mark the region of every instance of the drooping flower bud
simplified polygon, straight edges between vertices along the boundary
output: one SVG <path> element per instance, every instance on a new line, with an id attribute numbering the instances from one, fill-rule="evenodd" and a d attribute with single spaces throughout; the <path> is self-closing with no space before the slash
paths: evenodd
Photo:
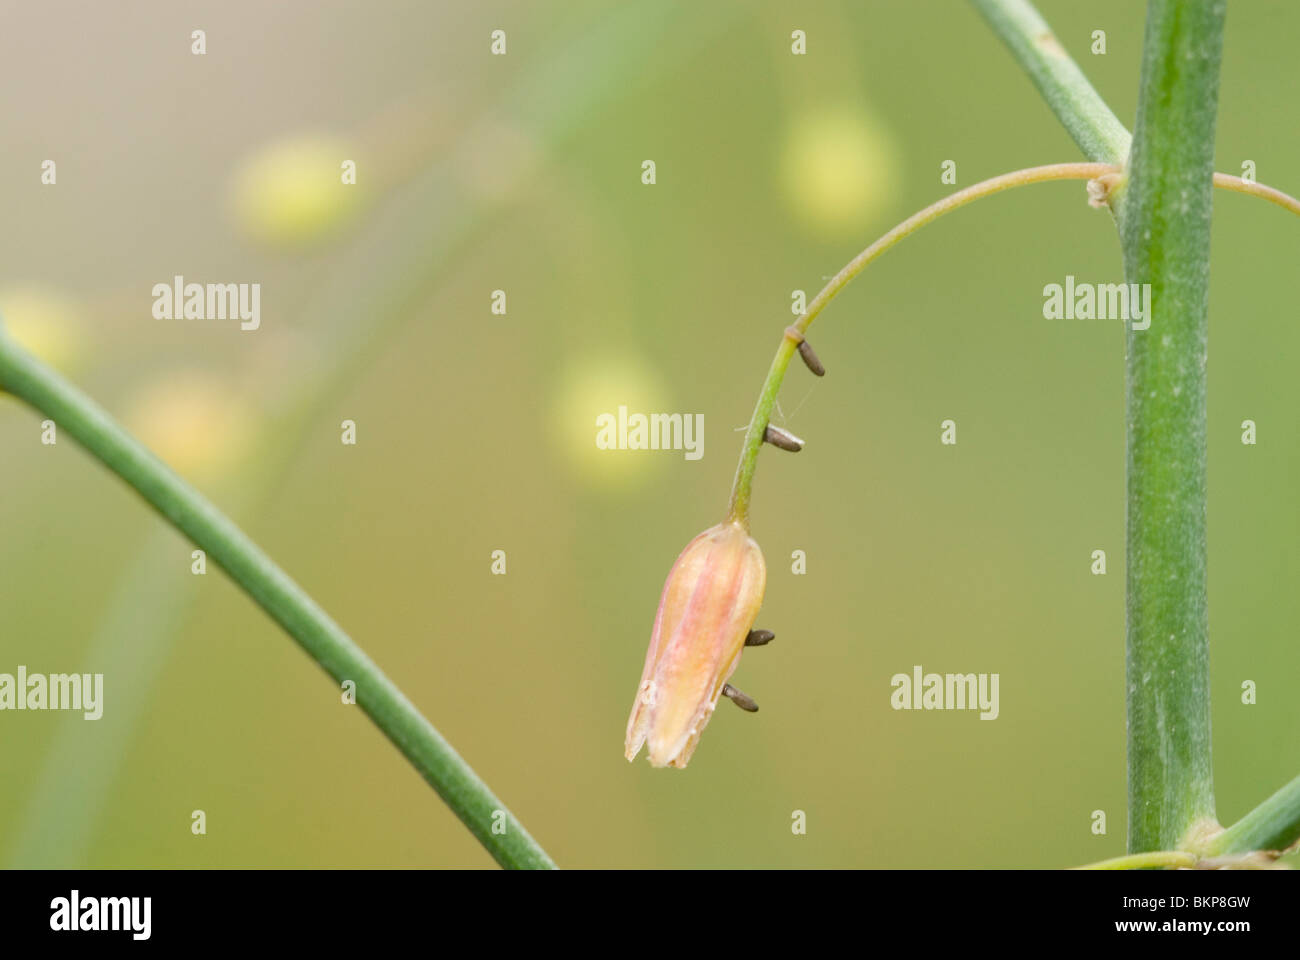
<path id="1" fill-rule="evenodd" d="M 651 765 L 685 767 L 737 663 L 762 601 L 765 584 L 765 565 L 760 548 L 740 523 L 724 522 L 701 533 L 686 546 L 670 571 L 663 590 L 638 691 L 627 728 L 624 754 L 631 762 L 645 743 Z"/>

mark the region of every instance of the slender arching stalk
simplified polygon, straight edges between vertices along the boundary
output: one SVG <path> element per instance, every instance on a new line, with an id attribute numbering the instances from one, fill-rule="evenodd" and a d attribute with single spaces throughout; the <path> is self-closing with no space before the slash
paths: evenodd
<path id="1" fill-rule="evenodd" d="M 863 250 L 841 269 L 816 295 L 796 322 L 786 331 L 771 364 L 747 429 L 732 489 L 728 518 L 747 527 L 754 472 L 774 404 L 790 362 L 808 328 L 831 300 L 873 261 L 902 240 L 948 213 L 981 199 L 1014 188 L 1031 184 L 1064 180 L 1106 180 L 1104 188 L 1089 190 L 1095 202 L 1104 202 L 1117 188 L 1124 176 L 1123 168 L 1112 164 L 1079 162 L 1047 165 L 1014 171 L 985 180 L 953 193 L 926 207 L 897 225 Z M 1274 188 L 1217 172 L 1213 179 L 1216 187 L 1259 197 L 1300 215 L 1300 201 Z"/>
<path id="2" fill-rule="evenodd" d="M 1300 200 L 1272 187 L 1243 179 L 1235 176 L 1216 172 L 1213 176 L 1213 185 L 1217 188 L 1249 195 L 1264 199 L 1294 213 L 1300 214 Z"/>
<path id="3" fill-rule="evenodd" d="M 58 429 L 77 440 L 102 463 L 133 487 L 149 504 L 204 551 L 338 682 L 351 681 L 356 684 L 356 701 L 502 866 L 516 868 L 554 868 L 552 860 L 455 750 L 355 642 L 324 611 L 233 522 L 130 435 L 97 404 L 17 344 L 0 329 L 0 387 L 56 422 Z M 493 830 L 502 821 L 506 831 Z"/>
<path id="4" fill-rule="evenodd" d="M 803 334 L 829 302 L 870 263 L 906 237 L 946 214 L 984 197 L 1024 185 L 1059 180 L 1089 180 L 1118 170 L 1116 166 L 1100 163 L 1066 163 L 1019 170 L 991 178 L 958 191 L 932 204 L 900 223 L 858 254 L 826 284 L 783 338 L 770 367 L 747 431 L 732 490 L 728 518 L 747 527 L 753 475 L 770 416 L 787 368 Z"/>

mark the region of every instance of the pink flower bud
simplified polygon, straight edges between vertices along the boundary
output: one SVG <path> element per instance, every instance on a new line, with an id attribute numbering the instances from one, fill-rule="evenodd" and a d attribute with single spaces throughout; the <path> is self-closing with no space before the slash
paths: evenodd
<path id="1" fill-rule="evenodd" d="M 646 743 L 651 765 L 685 767 L 737 663 L 762 601 L 765 584 L 765 565 L 760 548 L 740 523 L 724 522 L 701 533 L 683 550 L 670 571 L 663 590 L 638 691 L 627 728 L 624 753 L 630 762 Z"/>

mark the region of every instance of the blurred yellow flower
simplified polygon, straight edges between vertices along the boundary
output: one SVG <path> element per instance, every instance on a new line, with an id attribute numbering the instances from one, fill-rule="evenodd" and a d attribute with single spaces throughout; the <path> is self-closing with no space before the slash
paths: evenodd
<path id="1" fill-rule="evenodd" d="M 33 288 L 17 288 L 0 292 L 0 319 L 7 334 L 47 364 L 67 374 L 73 373 L 83 353 L 78 348 L 78 311 L 71 300 L 57 293 Z"/>
<path id="2" fill-rule="evenodd" d="M 888 211 L 898 188 L 898 154 L 891 135 L 865 108 L 842 105 L 822 108 L 799 115 L 788 132 L 782 156 L 782 178 L 785 196 L 799 218 L 812 230 L 835 237 L 858 233 Z"/>
<path id="3" fill-rule="evenodd" d="M 591 486 L 611 490 L 636 488 L 660 470 L 666 458 L 645 451 L 601 449 L 597 443 L 599 417 L 603 414 L 615 414 L 621 404 L 635 411 L 668 411 L 660 377 L 641 361 L 626 355 L 611 356 L 591 355 L 577 360 L 562 373 L 549 411 L 550 427 L 554 448 L 577 477 Z"/>
<path id="4" fill-rule="evenodd" d="M 246 455 L 256 432 L 256 415 L 239 397 L 234 383 L 201 370 L 184 370 L 168 374 L 148 384 L 136 395 L 124 419 L 127 429 L 180 475 L 208 479 L 240 463 Z"/>
<path id="5" fill-rule="evenodd" d="M 347 222 L 357 212 L 366 170 L 356 169 L 353 184 L 345 182 L 347 162 L 359 163 L 354 148 L 341 140 L 316 136 L 301 136 L 272 142 L 246 160 L 235 175 L 232 200 L 237 224 L 252 237 L 267 244 L 291 248 L 307 246 L 326 239 Z"/>

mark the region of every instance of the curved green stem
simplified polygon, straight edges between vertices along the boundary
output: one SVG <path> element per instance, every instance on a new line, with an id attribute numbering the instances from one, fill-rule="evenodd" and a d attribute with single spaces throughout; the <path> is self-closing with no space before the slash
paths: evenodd
<path id="1" fill-rule="evenodd" d="M 1009 189 L 1034 183 L 1061 180 L 1089 180 L 1118 170 L 1113 165 L 1098 163 L 1066 163 L 1024 169 L 997 176 L 951 194 L 906 219 L 858 254 L 827 283 L 808 305 L 805 311 L 784 336 L 771 364 L 748 427 L 732 489 L 728 520 L 749 526 L 749 509 L 754 471 L 775 401 L 790 361 L 804 333 L 829 302 L 870 263 L 903 239 L 946 214 L 977 200 Z"/>
<path id="2" fill-rule="evenodd" d="M 50 419 L 138 492 L 151 505 L 217 563 L 338 682 L 354 681 L 357 703 L 397 747 L 497 861 L 509 868 L 554 868 L 553 861 L 442 736 L 348 635 L 283 571 L 227 517 L 124 430 L 102 408 L 0 331 L 0 389 L 8 391 Z M 493 833 L 493 826 L 504 818 L 505 833 Z"/>

